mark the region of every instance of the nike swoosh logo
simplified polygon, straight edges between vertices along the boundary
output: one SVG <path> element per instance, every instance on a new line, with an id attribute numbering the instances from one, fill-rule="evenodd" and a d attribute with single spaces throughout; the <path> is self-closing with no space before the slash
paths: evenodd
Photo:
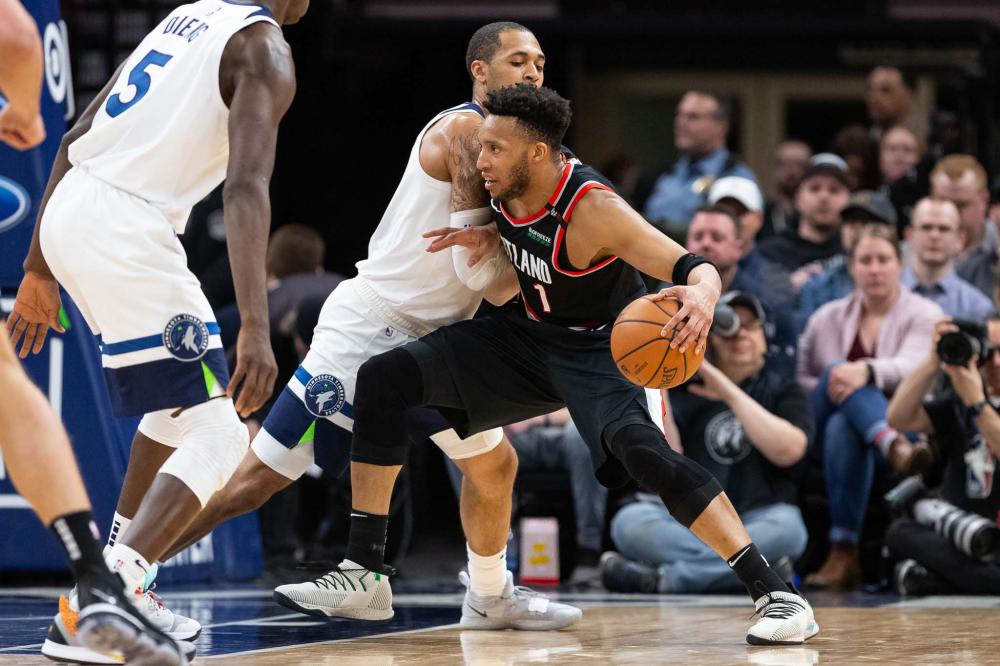
<path id="1" fill-rule="evenodd" d="M 468 604 L 466 604 L 467 607 L 474 612 L 484 618 L 488 617 L 487 613 L 480 611 L 477 609 Z"/>
<path id="2" fill-rule="evenodd" d="M 144 571 L 144 573 L 148 573 L 148 571 L 147 567 L 143 566 L 140 560 L 136 559 L 135 561 L 134 559 L 134 563 Z"/>

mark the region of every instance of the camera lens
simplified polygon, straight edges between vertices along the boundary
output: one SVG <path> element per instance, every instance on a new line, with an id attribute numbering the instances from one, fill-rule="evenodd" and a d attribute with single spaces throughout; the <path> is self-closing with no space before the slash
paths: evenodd
<path id="1" fill-rule="evenodd" d="M 725 304 L 717 304 L 715 309 L 713 322 L 710 331 L 725 338 L 731 338 L 737 335 L 740 329 L 741 324 L 739 316 L 733 308 Z"/>
<path id="2" fill-rule="evenodd" d="M 978 354 L 979 341 L 962 331 L 952 331 L 942 335 L 937 344 L 937 353 L 941 361 L 951 366 L 963 366 L 967 364 L 974 354 Z"/>

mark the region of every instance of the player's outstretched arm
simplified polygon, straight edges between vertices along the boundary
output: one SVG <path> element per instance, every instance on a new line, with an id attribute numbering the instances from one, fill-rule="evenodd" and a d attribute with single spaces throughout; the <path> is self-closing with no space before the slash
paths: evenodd
<path id="1" fill-rule="evenodd" d="M 40 203 L 29 251 L 23 265 L 25 275 L 19 287 L 13 310 L 7 321 L 6 329 L 16 350 L 19 341 L 24 338 L 19 350 L 20 357 L 25 358 L 30 353 L 39 353 L 42 349 L 50 326 L 59 332 L 65 332 L 59 321 L 60 299 L 58 286 L 40 249 L 39 238 L 40 229 L 49 198 L 59 183 L 72 166 L 68 159 L 68 149 L 73 142 L 88 131 L 98 110 L 110 92 L 124 65 L 124 61 L 102 90 L 94 99 L 74 125 L 63 137 L 53 163 L 48 183 Z"/>
<path id="2" fill-rule="evenodd" d="M 295 94 L 295 76 L 291 53 L 278 28 L 261 21 L 234 35 L 225 49 L 220 68 L 220 88 L 229 107 L 229 160 L 224 191 L 224 224 L 237 301 L 242 321 L 237 341 L 237 362 L 228 390 L 231 397 L 239 390 L 235 408 L 244 417 L 261 407 L 271 393 L 278 371 L 270 343 L 265 268 L 266 249 L 270 222 L 269 186 L 274 164 L 278 127 Z"/>
<path id="3" fill-rule="evenodd" d="M 607 190 L 595 189 L 585 194 L 574 211 L 571 222 L 573 244 L 567 249 L 582 248 L 590 261 L 599 260 L 610 255 L 616 255 L 642 272 L 665 281 L 672 281 L 675 265 L 688 251 L 650 225 L 618 195 Z M 671 347 L 685 351 L 693 343 L 699 352 L 705 348 L 717 301 L 721 294 L 721 279 L 716 269 L 707 263 L 696 267 L 688 274 L 687 285 L 671 287 L 649 297 L 653 299 L 677 298 L 682 306 L 663 328 L 663 336 L 669 336 L 675 327 L 682 326 L 671 342 Z"/>
<path id="4" fill-rule="evenodd" d="M 40 97 L 43 72 L 42 48 L 36 24 L 18 0 L 0 0 L 0 91 L 6 99 L 8 105 L 0 111 L 0 140 L 19 150 L 26 150 L 39 144 L 45 139 L 45 129 L 40 113 Z"/>

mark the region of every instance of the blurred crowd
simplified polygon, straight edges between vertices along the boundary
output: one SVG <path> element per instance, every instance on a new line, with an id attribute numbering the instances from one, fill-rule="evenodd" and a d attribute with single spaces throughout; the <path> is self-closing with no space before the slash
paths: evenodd
<path id="1" fill-rule="evenodd" d="M 996 459 L 1000 449 L 1000 317 L 997 313 L 1000 191 L 975 155 L 964 154 L 959 118 L 945 111 L 917 118 L 914 80 L 896 67 L 876 67 L 867 75 L 867 123 L 845 126 L 823 147 L 790 138 L 777 145 L 770 174 L 756 173 L 726 146 L 734 107 L 723 95 L 691 90 L 682 96 L 673 117 L 677 161 L 661 173 L 645 174 L 626 156 L 603 166 L 621 194 L 654 225 L 719 268 L 724 288 L 705 361 L 694 381 L 670 392 L 664 424 L 670 444 L 716 475 L 762 553 L 789 576 L 798 575 L 807 587 L 844 590 L 864 585 L 908 595 L 947 592 L 999 594 L 1000 490 L 994 491 Z M 608 492 L 595 482 L 585 446 L 565 411 L 510 426 L 507 431 L 520 457 L 517 515 L 558 515 L 570 556 L 563 558 L 565 575 L 618 591 L 683 593 L 741 589 L 729 567 L 671 516 L 659 498 L 634 487 Z M 342 277 L 324 272 L 323 238 L 307 227 L 285 223 L 272 236 L 268 258 L 273 340 L 285 383 L 306 349 L 323 299 Z M 260 511 L 267 567 L 274 573 L 304 557 L 337 557 L 347 494 L 342 456 L 273 500 Z M 192 264 L 232 341 L 238 328 L 217 199 L 200 204 L 184 240 Z M 396 493 L 421 494 L 426 466 L 417 465 Z M 547 490 L 563 488 L 556 512 Z M 405 551 L 409 534 L 396 539 L 396 551 Z M 420 498 L 402 497 L 398 505 L 404 508 Z"/>

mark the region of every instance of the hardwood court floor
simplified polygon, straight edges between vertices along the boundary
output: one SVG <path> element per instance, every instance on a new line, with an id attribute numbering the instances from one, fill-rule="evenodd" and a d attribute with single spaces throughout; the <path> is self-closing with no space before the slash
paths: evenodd
<path id="1" fill-rule="evenodd" d="M 562 597 L 585 608 L 583 621 L 575 629 L 559 632 L 462 632 L 454 623 L 462 596 L 451 594 L 399 595 L 396 619 L 389 624 L 329 622 L 289 613 L 273 604 L 261 591 L 205 600 L 204 593 L 180 594 L 175 607 L 202 620 L 207 627 L 198 641 L 200 655 L 195 663 L 258 666 L 301 664 L 337 666 L 377 666 L 459 664 L 482 666 L 533 663 L 560 664 L 767 664 L 775 666 L 801 664 L 1000 664 L 1000 598 L 940 598 L 903 602 L 874 600 L 878 607 L 823 606 L 816 609 L 821 633 L 804 646 L 774 648 L 750 647 L 743 641 L 751 610 L 742 597 L 669 597 L 589 594 Z M 5 595 L 0 600 L 0 665 L 50 664 L 28 640 L 37 641 L 52 600 Z M 27 632 L 13 636 L 15 626 Z"/>

